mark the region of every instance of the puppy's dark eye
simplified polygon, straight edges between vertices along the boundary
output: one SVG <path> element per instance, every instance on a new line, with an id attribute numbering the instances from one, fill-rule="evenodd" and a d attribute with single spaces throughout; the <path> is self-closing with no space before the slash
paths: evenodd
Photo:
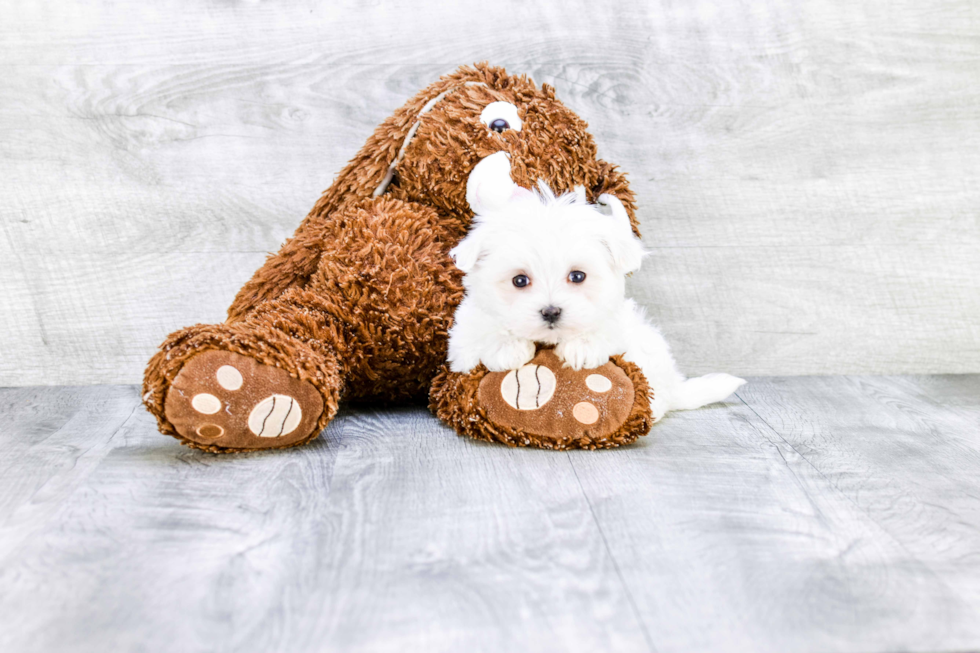
<path id="1" fill-rule="evenodd" d="M 569 273 L 568 279 L 570 282 L 578 284 L 583 282 L 586 278 L 586 274 L 584 272 L 576 270 Z"/>
<path id="2" fill-rule="evenodd" d="M 510 128 L 510 126 L 507 120 L 499 118 L 492 121 L 489 126 L 491 130 L 495 132 L 500 133 Z"/>
<path id="3" fill-rule="evenodd" d="M 530 284 L 530 279 L 525 275 L 521 274 L 513 277 L 512 282 L 515 287 L 520 288 L 524 288 Z"/>

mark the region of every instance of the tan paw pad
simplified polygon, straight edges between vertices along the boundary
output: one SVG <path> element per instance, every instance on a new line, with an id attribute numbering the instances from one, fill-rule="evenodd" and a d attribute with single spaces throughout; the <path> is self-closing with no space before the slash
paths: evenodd
<path id="1" fill-rule="evenodd" d="M 206 439 L 214 439 L 220 437 L 224 432 L 223 428 L 214 424 L 205 424 L 196 429 L 197 434 Z"/>
<path id="2" fill-rule="evenodd" d="M 597 408 L 591 403 L 582 401 L 576 404 L 573 408 L 573 416 L 580 423 L 588 425 L 594 424 L 599 418 L 599 413 Z"/>
<path id="3" fill-rule="evenodd" d="M 237 391 L 243 386 L 243 377 L 239 370 L 232 366 L 228 365 L 224 365 L 219 368 L 216 373 L 216 378 L 221 387 L 230 391 Z"/>
<path id="4" fill-rule="evenodd" d="M 278 437 L 290 434 L 299 424 L 302 419 L 302 413 L 299 403 L 292 397 L 280 394 L 275 394 L 264 399 L 257 404 L 250 413 L 248 420 L 248 427 L 251 432 L 260 437 Z"/>
<path id="5" fill-rule="evenodd" d="M 206 393 L 201 393 L 194 396 L 192 400 L 192 406 L 197 412 L 208 415 L 217 413 L 221 408 L 221 401 L 213 395 Z"/>
<path id="6" fill-rule="evenodd" d="M 505 375 L 501 383 L 500 390 L 502 398 L 510 407 L 520 410 L 536 410 L 549 402 L 554 394 L 556 387 L 556 379 L 554 373 L 545 366 L 533 364 L 527 364 L 517 370 L 512 370 Z"/>
<path id="7" fill-rule="evenodd" d="M 612 381 L 608 378 L 600 374 L 591 374 L 585 378 L 585 385 L 591 390 L 595 392 L 602 393 L 608 392 L 612 387 Z"/>

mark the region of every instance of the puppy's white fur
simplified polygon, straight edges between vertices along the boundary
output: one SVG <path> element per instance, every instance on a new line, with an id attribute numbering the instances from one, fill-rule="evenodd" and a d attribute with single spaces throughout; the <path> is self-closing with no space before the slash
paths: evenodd
<path id="1" fill-rule="evenodd" d="M 469 372 L 481 362 L 493 372 L 518 368 L 533 358 L 536 342 L 556 345 L 556 355 L 575 370 L 592 368 L 605 364 L 611 355 L 620 354 L 640 366 L 654 391 L 652 406 L 655 419 L 660 419 L 668 410 L 691 409 L 725 399 L 746 381 L 721 372 L 687 380 L 680 372 L 663 336 L 646 318 L 642 309 L 625 296 L 625 275 L 638 269 L 645 252 L 631 229 L 625 209 L 616 197 L 604 195 L 598 199 L 607 211 L 586 203 L 582 192 L 556 198 L 543 183 L 538 193 L 516 192 L 507 203 L 478 214 L 469 235 L 451 252 L 457 266 L 464 272 L 465 297 L 458 308 L 449 335 L 449 360 L 452 371 Z M 541 313 L 547 306 L 561 309 L 558 320 L 550 324 Z M 571 271 L 585 272 L 585 281 L 575 284 L 569 279 Z M 512 280 L 522 274 L 531 282 L 521 289 Z"/>

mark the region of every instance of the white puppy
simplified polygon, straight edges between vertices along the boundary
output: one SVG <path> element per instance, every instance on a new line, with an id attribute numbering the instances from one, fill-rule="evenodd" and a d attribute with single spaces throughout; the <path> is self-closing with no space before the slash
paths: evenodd
<path id="1" fill-rule="evenodd" d="M 452 371 L 468 372 L 482 362 L 491 372 L 518 368 L 533 358 L 536 342 L 556 345 L 555 354 L 574 370 L 594 368 L 606 363 L 616 353 L 639 365 L 654 391 L 653 418 L 660 419 L 668 410 L 691 409 L 725 399 L 746 381 L 721 372 L 687 380 L 679 371 L 664 337 L 646 318 L 642 309 L 625 296 L 625 275 L 638 269 L 645 251 L 631 230 L 627 213 L 617 198 L 605 194 L 598 199 L 607 211 L 586 203 L 583 193 L 555 197 L 543 183 L 539 193 L 517 192 L 507 203 L 490 208 L 477 216 L 468 236 L 450 253 L 464 274 L 465 297 L 458 308 L 449 335 L 449 360 Z"/>

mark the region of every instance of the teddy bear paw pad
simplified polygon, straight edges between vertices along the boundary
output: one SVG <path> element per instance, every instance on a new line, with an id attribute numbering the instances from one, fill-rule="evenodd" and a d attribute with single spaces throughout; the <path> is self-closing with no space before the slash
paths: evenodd
<path id="1" fill-rule="evenodd" d="M 181 436 L 193 444 L 206 447 L 247 450 L 290 446 L 306 439 L 312 434 L 323 408 L 323 399 L 311 383 L 291 377 L 285 370 L 263 364 L 247 356 L 221 350 L 210 350 L 192 357 L 178 373 L 167 395 L 165 406 L 166 416 Z"/>
<path id="2" fill-rule="evenodd" d="M 635 397 L 633 384 L 623 370 L 611 362 L 594 369 L 576 371 L 564 365 L 551 349 L 541 349 L 529 363 L 516 370 L 505 372 L 488 373 L 480 382 L 477 398 L 487 411 L 487 417 L 495 423 L 527 432 L 561 447 L 574 441 L 587 441 L 599 444 L 622 425 L 630 415 Z"/>

